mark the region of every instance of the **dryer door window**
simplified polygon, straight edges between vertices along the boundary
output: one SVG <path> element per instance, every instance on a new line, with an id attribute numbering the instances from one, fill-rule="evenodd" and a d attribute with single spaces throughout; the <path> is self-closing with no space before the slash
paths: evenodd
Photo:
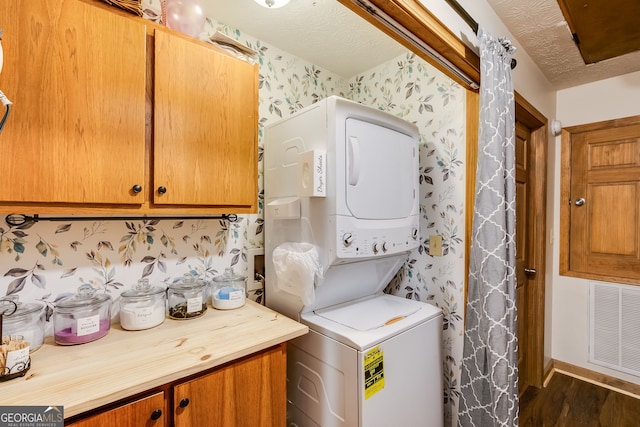
<path id="1" fill-rule="evenodd" d="M 353 217 L 364 219 L 391 219 L 404 218 L 411 215 L 417 194 L 418 183 L 417 178 L 418 171 L 417 142 L 410 136 L 382 126 L 352 118 L 346 119 L 345 166 L 346 203 Z"/>

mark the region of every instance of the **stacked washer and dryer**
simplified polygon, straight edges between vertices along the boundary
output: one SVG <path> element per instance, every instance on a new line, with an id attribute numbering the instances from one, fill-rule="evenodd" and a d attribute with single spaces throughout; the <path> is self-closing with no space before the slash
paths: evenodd
<path id="1" fill-rule="evenodd" d="M 357 427 L 439 427 L 443 425 L 442 360 L 441 346 L 442 312 L 432 305 L 382 293 L 384 289 L 406 261 L 408 253 L 419 246 L 418 130 L 416 126 L 389 114 L 333 95 L 265 128 L 264 158 L 266 306 L 309 326 L 309 334 L 289 342 L 287 358 L 288 427 Z"/>

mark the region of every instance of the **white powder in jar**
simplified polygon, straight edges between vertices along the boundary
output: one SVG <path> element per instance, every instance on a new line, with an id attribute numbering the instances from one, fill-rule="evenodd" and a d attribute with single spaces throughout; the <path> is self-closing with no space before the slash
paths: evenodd
<path id="1" fill-rule="evenodd" d="M 120 313 L 120 323 L 123 328 L 129 330 L 140 330 L 154 327 L 162 323 L 165 319 L 165 309 L 164 300 L 159 300 L 155 301 L 149 301 L 125 303 L 121 306 Z"/>

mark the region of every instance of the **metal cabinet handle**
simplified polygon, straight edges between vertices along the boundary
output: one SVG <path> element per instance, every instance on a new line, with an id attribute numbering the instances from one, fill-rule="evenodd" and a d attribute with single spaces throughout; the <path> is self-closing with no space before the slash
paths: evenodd
<path id="1" fill-rule="evenodd" d="M 524 268 L 524 273 L 529 276 L 537 274 L 536 273 L 536 269 L 530 268 Z"/>
<path id="2" fill-rule="evenodd" d="M 190 401 L 188 398 L 184 398 L 180 400 L 179 405 L 181 408 L 185 408 L 189 405 Z"/>
<path id="3" fill-rule="evenodd" d="M 142 190 L 142 186 L 138 184 L 134 184 L 136 185 L 133 185 L 131 191 L 132 189 L 133 193 L 140 193 Z"/>
<path id="4" fill-rule="evenodd" d="M 167 188 L 163 186 L 158 187 L 158 190 L 157 190 L 159 194 L 165 194 L 167 192 Z"/>
<path id="5" fill-rule="evenodd" d="M 151 420 L 155 421 L 159 419 L 162 415 L 162 410 L 158 409 L 157 409 L 153 411 L 150 417 L 151 419 Z"/>
<path id="6" fill-rule="evenodd" d="M 583 206 L 586 202 L 587 201 L 583 198 L 579 198 L 575 200 L 575 205 L 578 206 Z"/>

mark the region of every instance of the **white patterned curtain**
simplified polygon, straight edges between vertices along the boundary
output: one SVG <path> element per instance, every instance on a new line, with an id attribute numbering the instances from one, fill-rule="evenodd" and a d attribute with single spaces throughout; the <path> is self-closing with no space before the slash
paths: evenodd
<path id="1" fill-rule="evenodd" d="M 515 49 L 508 40 L 495 38 L 479 28 L 480 52 L 480 122 L 475 205 L 473 222 L 461 382 L 461 390 L 458 425 L 483 427 L 498 426 L 513 427 L 518 425 L 518 376 L 517 353 L 515 251 L 515 118 L 513 87 L 510 64 Z"/>

